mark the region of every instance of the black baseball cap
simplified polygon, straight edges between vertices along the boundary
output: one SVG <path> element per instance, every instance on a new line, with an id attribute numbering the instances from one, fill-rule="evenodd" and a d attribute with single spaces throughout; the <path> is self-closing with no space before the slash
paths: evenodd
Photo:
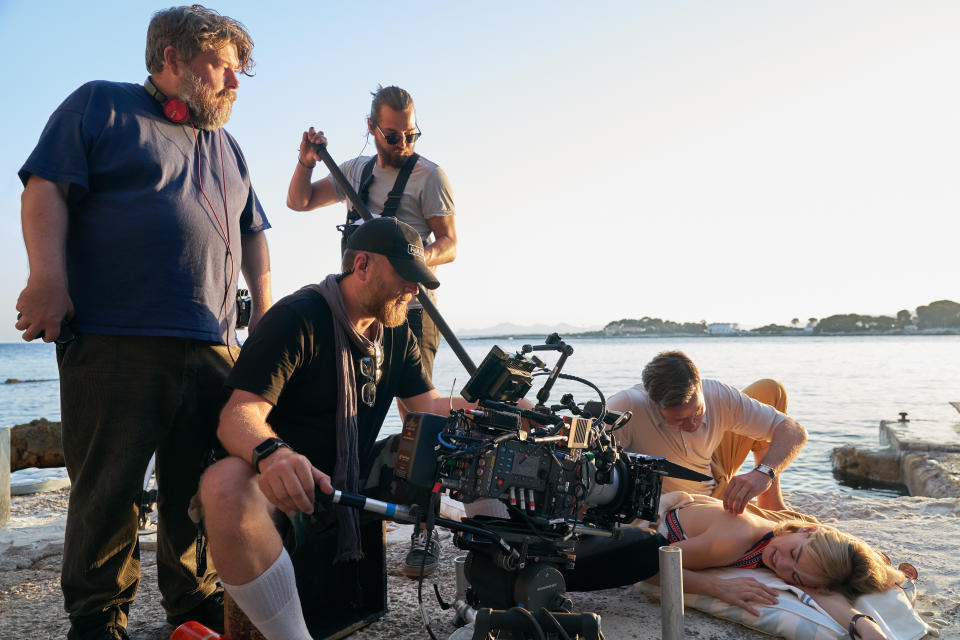
<path id="1" fill-rule="evenodd" d="M 423 244 L 419 235 L 412 227 L 394 217 L 380 217 L 363 223 L 350 236 L 347 242 L 347 249 L 375 253 L 385 256 L 400 276 L 410 282 L 417 282 L 430 289 L 436 289 L 440 284 L 431 270 L 425 265 Z"/>

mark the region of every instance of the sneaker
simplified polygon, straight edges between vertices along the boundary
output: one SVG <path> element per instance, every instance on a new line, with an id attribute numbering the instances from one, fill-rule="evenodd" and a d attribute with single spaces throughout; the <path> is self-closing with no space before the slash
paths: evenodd
<path id="1" fill-rule="evenodd" d="M 428 542 L 425 530 L 411 535 L 411 547 L 401 567 L 401 572 L 408 577 L 420 577 L 422 568 L 422 575 L 428 576 L 436 569 L 442 553 L 438 535 L 435 530 Z"/>
<path id="2" fill-rule="evenodd" d="M 176 615 L 167 615 L 166 622 L 175 628 L 188 621 L 195 621 L 220 634 L 224 634 L 224 612 L 223 607 L 224 593 L 223 588 L 219 588 L 190 611 Z"/>

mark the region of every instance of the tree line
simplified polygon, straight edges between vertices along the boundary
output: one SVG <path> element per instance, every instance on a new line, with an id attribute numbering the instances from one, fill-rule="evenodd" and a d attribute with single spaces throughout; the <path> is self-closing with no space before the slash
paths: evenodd
<path id="1" fill-rule="evenodd" d="M 811 333 L 815 335 L 841 333 L 884 333 L 904 331 L 948 329 L 960 331 L 960 304 L 951 300 L 939 300 L 916 308 L 914 314 L 906 309 L 899 310 L 895 316 L 882 315 L 876 316 L 857 314 L 838 314 L 819 319 L 809 317 L 806 329 L 801 328 L 798 317 L 793 319 L 790 326 L 770 324 L 755 328 L 745 333 L 766 334 L 782 334 Z M 705 335 L 709 334 L 707 321 L 691 322 L 677 322 L 646 316 L 638 319 L 626 318 L 608 323 L 602 332 L 607 335 Z"/>
<path id="2" fill-rule="evenodd" d="M 814 328 L 813 333 L 880 332 L 889 332 L 914 328 L 918 330 L 960 329 L 960 304 L 951 300 L 940 300 L 916 308 L 914 315 L 907 309 L 900 310 L 895 317 L 883 315 L 873 316 L 854 314 L 840 314 L 821 319 Z"/>

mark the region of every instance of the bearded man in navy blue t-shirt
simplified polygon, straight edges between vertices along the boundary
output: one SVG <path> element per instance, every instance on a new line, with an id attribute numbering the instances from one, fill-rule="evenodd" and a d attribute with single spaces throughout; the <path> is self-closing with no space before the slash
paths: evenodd
<path id="1" fill-rule="evenodd" d="M 250 182 L 246 163 L 237 142 L 222 128 L 229 118 L 239 75 L 250 70 L 252 42 L 242 24 L 196 4 L 157 12 L 148 27 L 146 61 L 150 75 L 144 85 L 98 81 L 83 85 L 57 108 L 19 174 L 23 182 L 22 225 L 31 271 L 16 305 L 24 340 L 58 341 L 64 453 L 72 484 L 61 579 L 73 640 L 126 638 L 126 617 L 139 582 L 138 516 L 140 491 L 150 456 L 156 451 L 158 488 L 158 581 L 169 623 L 195 618 L 222 629 L 222 597 L 213 570 L 196 577 L 195 530 L 187 514 L 225 396 L 223 383 L 236 354 L 236 291 L 241 272 L 252 296 L 251 328 L 271 304 L 269 258 L 264 232 L 270 226 Z"/>

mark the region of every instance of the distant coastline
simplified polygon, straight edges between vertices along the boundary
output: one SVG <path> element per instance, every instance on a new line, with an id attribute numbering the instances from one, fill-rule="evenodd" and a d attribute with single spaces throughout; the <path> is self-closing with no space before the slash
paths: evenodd
<path id="1" fill-rule="evenodd" d="M 937 336 L 960 335 L 960 328 L 939 328 L 913 331 L 898 330 L 883 332 L 864 331 L 860 332 L 824 332 L 816 334 L 799 330 L 781 332 L 759 332 L 747 330 L 734 333 L 711 334 L 682 332 L 672 333 L 648 333 L 608 335 L 601 331 L 569 332 L 560 334 L 565 338 L 640 339 L 679 338 L 752 338 L 785 337 L 807 338 L 812 337 L 855 337 L 859 336 L 872 337 Z M 469 340 L 497 339 L 506 338 L 517 339 L 524 338 L 543 339 L 545 333 L 527 332 L 511 332 L 499 334 L 493 333 L 489 334 L 473 333 L 460 339 Z"/>
<path id="2" fill-rule="evenodd" d="M 773 323 L 749 329 L 742 329 L 737 322 L 678 322 L 654 317 L 626 318 L 609 322 L 600 330 L 577 331 L 577 327 L 561 324 L 553 329 L 542 324 L 534 326 L 522 326 L 503 324 L 485 329 L 460 332 L 472 338 L 538 337 L 554 332 L 573 337 L 638 338 L 747 337 L 871 336 L 960 335 L 960 304 L 951 300 L 939 300 L 917 307 L 914 312 L 903 309 L 892 315 L 836 314 L 820 319 L 810 316 L 804 325 L 799 318 L 793 318 L 788 326 Z"/>
<path id="3" fill-rule="evenodd" d="M 747 330 L 741 329 L 738 322 L 677 322 L 646 316 L 639 318 L 626 318 L 608 323 L 601 332 L 605 337 L 676 336 L 690 337 L 797 336 L 948 335 L 960 334 L 960 304 L 951 300 L 939 300 L 917 307 L 914 312 L 903 308 L 894 315 L 836 314 L 820 319 L 811 316 L 802 327 L 800 317 L 794 317 L 789 325 L 769 324 Z"/>

